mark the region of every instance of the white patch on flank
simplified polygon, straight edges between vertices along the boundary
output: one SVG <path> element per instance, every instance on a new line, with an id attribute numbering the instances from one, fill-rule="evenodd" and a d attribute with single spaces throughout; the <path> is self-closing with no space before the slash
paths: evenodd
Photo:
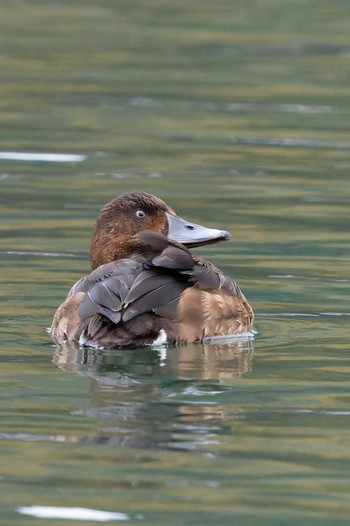
<path id="1" fill-rule="evenodd" d="M 21 506 L 16 509 L 19 513 L 39 518 L 58 519 L 93 521 L 103 522 L 119 520 L 120 521 L 126 521 L 131 519 L 126 513 L 112 512 L 76 507 L 71 507 L 39 506 L 31 506 L 27 507 Z"/>
<path id="2" fill-rule="evenodd" d="M 79 339 L 79 345 L 84 346 L 88 338 L 85 330 L 80 336 Z"/>
<path id="3" fill-rule="evenodd" d="M 156 349 L 154 349 L 158 352 L 159 358 L 159 366 L 162 367 L 165 365 L 167 357 L 167 349 L 166 345 L 168 342 L 168 338 L 166 333 L 162 328 L 159 333 L 158 338 L 153 342 L 152 347 L 156 347 Z"/>
<path id="4" fill-rule="evenodd" d="M 166 332 L 162 329 L 161 329 L 157 338 L 152 344 L 153 345 L 161 345 L 167 343 L 167 339 L 168 340 Z"/>
<path id="5" fill-rule="evenodd" d="M 89 339 L 89 337 L 86 331 L 84 331 L 80 336 L 78 342 L 80 346 L 84 347 Z M 102 350 L 106 348 L 105 347 L 96 342 L 92 341 L 91 340 L 88 344 L 88 347 L 98 350 Z"/>

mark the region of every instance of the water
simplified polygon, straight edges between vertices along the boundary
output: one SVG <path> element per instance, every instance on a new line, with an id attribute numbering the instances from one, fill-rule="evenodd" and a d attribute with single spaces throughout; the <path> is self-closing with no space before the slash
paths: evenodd
<path id="1" fill-rule="evenodd" d="M 349 282 L 350 124 L 349 57 L 350 5 L 346 0 L 290 1 L 157 1 L 43 2 L 1 3 L 0 201 L 1 337 L 0 519 L 6 525 L 94 524 L 102 520 L 155 525 L 346 525 L 350 514 L 348 491 L 350 480 Z M 54 347 L 45 329 L 72 283 L 88 271 L 87 251 L 95 217 L 102 205 L 115 196 L 130 190 L 149 191 L 164 199 L 182 215 L 192 221 L 232 231 L 233 241 L 199 251 L 236 279 L 255 309 L 257 334 L 253 341 L 109 352 Z"/>

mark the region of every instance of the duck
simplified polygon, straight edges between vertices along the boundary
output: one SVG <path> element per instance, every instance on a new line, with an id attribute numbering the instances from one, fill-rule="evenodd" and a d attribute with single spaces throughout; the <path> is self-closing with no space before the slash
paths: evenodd
<path id="1" fill-rule="evenodd" d="M 98 215 L 90 246 L 91 273 L 74 284 L 63 303 L 58 308 L 54 316 L 51 328 L 51 337 L 56 344 L 65 343 L 98 349 L 133 349 L 149 345 L 164 344 L 187 344 L 199 342 L 212 337 L 240 335 L 252 329 L 254 315 L 251 307 L 236 282 L 211 263 L 189 249 L 229 240 L 231 236 L 229 232 L 189 222 L 178 216 L 173 209 L 162 200 L 146 192 L 130 192 L 114 199 L 106 204 Z"/>

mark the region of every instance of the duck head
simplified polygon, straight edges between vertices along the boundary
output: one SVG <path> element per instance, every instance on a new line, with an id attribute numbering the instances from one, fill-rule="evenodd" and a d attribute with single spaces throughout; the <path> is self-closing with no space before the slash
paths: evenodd
<path id="1" fill-rule="evenodd" d="M 231 239 L 231 235 L 226 231 L 204 227 L 200 225 L 186 221 L 178 216 L 167 204 L 160 199 L 150 194 L 142 192 L 133 192 L 121 196 L 108 203 L 101 211 L 97 219 L 96 226 L 92 239 L 90 249 L 90 261 L 93 270 L 100 265 L 137 254 L 147 254 L 147 248 L 136 234 L 144 230 L 149 230 L 161 233 L 170 239 L 191 248 L 202 246 Z"/>

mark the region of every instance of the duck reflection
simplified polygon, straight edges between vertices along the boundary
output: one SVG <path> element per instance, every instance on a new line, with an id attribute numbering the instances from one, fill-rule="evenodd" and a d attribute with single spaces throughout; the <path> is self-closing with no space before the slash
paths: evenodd
<path id="1" fill-rule="evenodd" d="M 109 350 L 105 351 L 79 347 L 67 343 L 57 346 L 54 354 L 53 363 L 66 372 L 76 372 L 84 374 L 89 373 L 97 377 L 101 374 L 117 371 L 126 378 L 127 374 L 131 378 L 136 375 L 159 377 L 173 376 L 181 380 L 211 380 L 219 382 L 227 382 L 250 372 L 252 367 L 253 343 L 250 339 L 221 344 L 199 344 L 175 347 L 162 346 L 126 351 Z"/>
<path id="2" fill-rule="evenodd" d="M 63 371 L 77 373 L 90 378 L 91 408 L 77 413 L 97 420 L 98 427 L 96 440 L 130 447 L 179 449 L 189 449 L 220 444 L 232 427 L 232 421 L 240 417 L 240 408 L 230 403 L 222 403 L 222 396 L 233 388 L 238 379 L 250 372 L 252 367 L 253 345 L 251 340 L 218 344 L 201 344 L 177 347 L 162 346 L 132 351 L 104 351 L 64 345 L 57 347 L 54 354 L 53 363 Z"/>

